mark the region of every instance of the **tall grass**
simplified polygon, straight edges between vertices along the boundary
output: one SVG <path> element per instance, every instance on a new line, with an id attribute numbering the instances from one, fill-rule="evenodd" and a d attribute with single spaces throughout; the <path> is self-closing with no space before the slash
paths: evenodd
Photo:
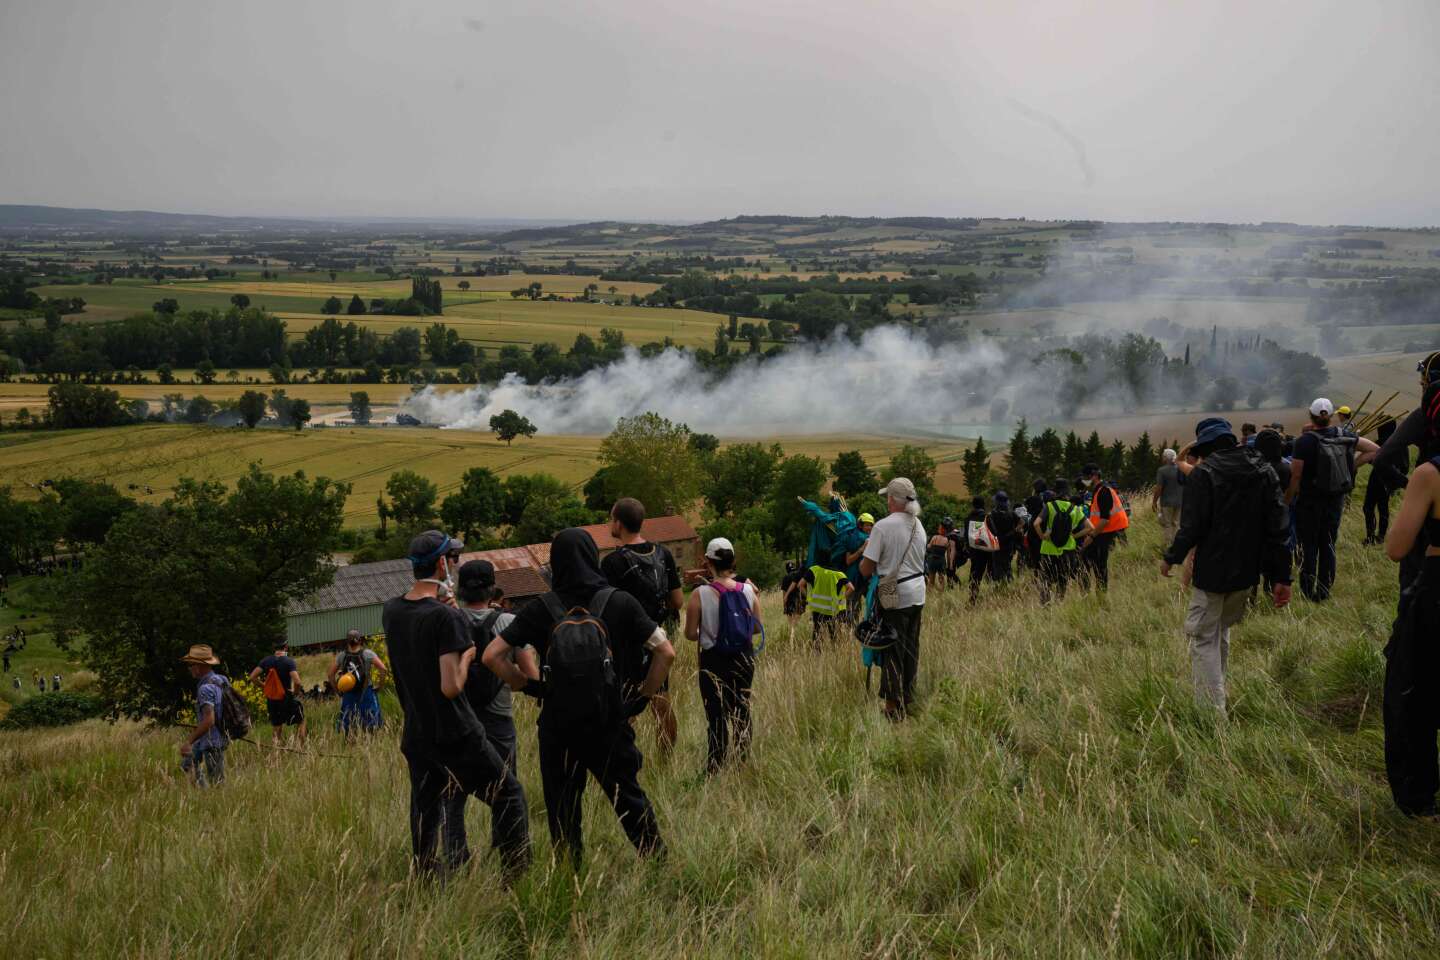
<path id="1" fill-rule="evenodd" d="M 379 738 L 349 747 L 328 731 L 332 712 L 313 710 L 311 754 L 275 754 L 241 743 L 230 748 L 228 784 L 209 793 L 188 788 L 177 769 L 176 732 L 94 722 L 59 731 L 0 735 L 0 886 L 9 908 L 0 915 L 0 943 L 8 956 L 462 956 L 472 957 L 917 956 L 1355 957 L 1433 955 L 1440 943 L 1440 828 L 1395 814 L 1384 783 L 1378 718 L 1380 650 L 1393 611 L 1396 572 L 1376 551 L 1359 546 L 1358 516 L 1347 517 L 1338 588 L 1330 605 L 1256 610 L 1234 633 L 1229 721 L 1195 704 L 1190 688 L 1180 588 L 1154 571 L 1159 535 L 1146 514 L 1113 560 L 1110 595 L 1077 594 L 1043 609 L 1025 580 L 967 610 L 960 591 L 931 598 L 922 635 L 921 714 L 901 726 L 882 721 L 849 641 L 821 654 L 786 638 L 774 597 L 768 599 L 771 643 L 758 669 L 754 758 L 707 781 L 700 776 L 705 745 L 693 649 L 683 650 L 675 681 L 682 740 L 669 760 L 650 752 L 642 779 L 655 802 L 671 854 L 664 863 L 639 862 L 592 786 L 586 799 L 587 867 L 578 877 L 549 859 L 530 705 L 521 708 L 521 776 L 529 794 L 538 861 L 513 893 L 499 887 L 492 853 L 442 887 L 408 878 L 407 783 L 394 724 Z M 471 841 L 488 836 L 488 811 L 472 806 Z M 640 741 L 654 743 L 647 718 Z"/>

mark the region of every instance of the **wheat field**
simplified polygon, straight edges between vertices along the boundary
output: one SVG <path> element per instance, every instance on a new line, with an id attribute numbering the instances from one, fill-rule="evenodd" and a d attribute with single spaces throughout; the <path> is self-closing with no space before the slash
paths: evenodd
<path id="1" fill-rule="evenodd" d="M 665 862 L 639 862 L 593 787 L 586 795 L 587 869 L 576 876 L 549 858 L 529 702 L 517 718 L 537 863 L 512 893 L 498 885 L 493 853 L 442 887 L 408 877 L 407 780 L 393 721 L 377 739 L 349 747 L 329 732 L 330 712 L 313 709 L 310 753 L 276 755 L 241 742 L 229 750 L 229 782 L 211 793 L 188 788 L 176 768 L 178 731 L 96 721 L 54 732 L 0 733 L 0 886 L 8 895 L 0 935 L 9 956 L 586 957 L 1388 957 L 1432 955 L 1440 943 L 1440 843 L 1434 824 L 1404 820 L 1392 809 L 1384 782 L 1378 714 L 1383 645 L 1396 595 L 1394 566 L 1359 544 L 1358 502 L 1346 520 L 1336 598 L 1328 605 L 1254 610 L 1234 635 L 1229 722 L 1196 705 L 1189 690 L 1180 587 L 1154 570 L 1159 534 L 1143 506 L 1127 546 L 1115 554 L 1109 597 L 1074 592 L 1062 604 L 1040 608 L 1026 579 L 966 610 L 957 591 L 932 597 L 924 615 L 919 715 L 901 726 L 881 720 L 850 641 L 818 654 L 780 622 L 775 595 L 765 598 L 770 637 L 755 683 L 756 743 L 750 763 L 702 780 L 704 736 L 693 649 L 682 649 L 674 680 L 682 737 L 671 758 L 656 757 L 648 718 L 642 722 L 643 776 L 671 851 Z M 472 803 L 469 835 L 478 852 L 488 834 L 488 813 Z"/>

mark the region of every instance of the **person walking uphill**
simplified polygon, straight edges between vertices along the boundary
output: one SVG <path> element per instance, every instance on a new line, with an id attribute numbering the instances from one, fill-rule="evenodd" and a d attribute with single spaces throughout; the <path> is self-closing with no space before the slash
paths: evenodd
<path id="1" fill-rule="evenodd" d="M 1243 617 L 1251 592 L 1263 575 L 1271 585 L 1275 606 L 1282 607 L 1290 601 L 1290 555 L 1287 547 L 1288 519 L 1279 479 L 1259 451 L 1239 445 L 1228 421 L 1209 417 L 1196 425 L 1196 440 L 1191 449 L 1201 461 L 1188 477 L 1180 526 L 1161 563 L 1161 575 L 1168 577 L 1173 566 L 1183 564 L 1192 547 L 1195 551 L 1192 590 L 1184 627 L 1189 642 L 1193 682 L 1197 696 L 1224 712 L 1227 697 L 1225 676 L 1231 628 Z"/>
<path id="2" fill-rule="evenodd" d="M 1083 507 L 1071 501 L 1068 481 L 1058 477 L 1053 483 L 1053 497 L 1044 504 L 1044 508 L 1032 523 L 1032 529 L 1040 539 L 1041 568 L 1040 573 L 1041 603 L 1048 603 L 1052 597 L 1064 598 L 1068 582 L 1075 574 L 1078 536 L 1083 536 L 1093 529 Z"/>
<path id="3" fill-rule="evenodd" d="M 1114 541 L 1129 525 L 1129 519 L 1118 491 L 1113 484 L 1103 480 L 1098 465 L 1091 463 L 1084 467 L 1082 474 L 1086 490 L 1085 501 L 1092 531 L 1088 536 L 1082 550 L 1083 563 L 1100 591 L 1108 590 L 1108 561 Z"/>
<path id="4" fill-rule="evenodd" d="M 1398 613 L 1386 651 L 1383 709 L 1386 772 L 1396 806 L 1408 816 L 1437 816 L 1436 794 L 1440 789 L 1440 763 L 1437 759 L 1437 731 L 1440 727 L 1440 652 L 1434 640 L 1440 635 L 1440 455 L 1440 389 L 1427 389 L 1423 405 L 1429 422 L 1422 439 L 1422 461 L 1409 478 L 1402 503 L 1386 538 L 1385 549 L 1390 560 L 1413 565 L 1413 555 L 1417 548 L 1422 552 L 1418 571 L 1401 593 Z"/>
<path id="5" fill-rule="evenodd" d="M 654 811 L 638 780 L 643 760 L 629 719 L 645 710 L 648 700 L 662 688 L 676 654 L 669 640 L 633 597 L 610 586 L 601 571 L 596 544 L 586 531 L 573 527 L 557 534 L 551 544 L 552 591 L 518 611 L 515 621 L 487 646 L 482 662 L 512 688 L 539 697 L 542 707 L 538 721 L 540 765 L 551 838 L 578 868 L 583 856 L 581 802 L 588 773 L 594 776 L 613 807 L 628 838 L 642 855 L 661 854 L 664 848 Z M 534 646 L 541 661 L 542 681 L 527 679 L 509 658 L 510 647 Z"/>
<path id="6" fill-rule="evenodd" d="M 921 620 L 926 599 L 925 566 L 926 533 L 918 518 L 920 508 L 913 483 L 909 479 L 897 477 L 891 480 L 878 494 L 886 499 L 889 513 L 875 525 L 861 561 L 861 573 L 867 577 L 880 577 L 875 593 L 880 617 L 896 634 L 897 640 L 884 654 L 880 691 L 885 716 L 893 720 L 904 719 L 913 704 L 915 682 L 918 669 Z"/>
<path id="7" fill-rule="evenodd" d="M 1300 588 L 1307 599 L 1318 603 L 1329 598 L 1336 574 L 1336 544 L 1345 503 L 1354 485 L 1355 469 L 1374 458 L 1380 447 L 1367 439 L 1344 434 L 1330 422 L 1335 410 L 1329 399 L 1317 398 L 1310 406 L 1312 428 L 1296 439 L 1291 464 L 1291 481 L 1285 500 L 1295 506 L 1297 531 L 1301 550 Z"/>
<path id="8" fill-rule="evenodd" d="M 463 544 L 433 529 L 417 536 L 409 545 L 409 558 L 416 581 L 408 593 L 385 602 L 381 615 L 392 663 L 395 689 L 404 715 L 400 746 L 407 763 L 411 786 L 410 820 L 413 866 L 422 875 L 445 875 L 469 860 L 469 850 L 462 846 L 464 834 L 446 824 L 446 804 L 457 792 L 476 796 L 490 806 L 496 827 L 505 878 L 512 879 L 529 863 L 530 846 L 525 794 L 513 771 L 506 766 L 464 694 L 470 666 L 476 654 L 467 615 L 439 598 L 440 583 L 448 580 Z M 437 856 L 437 845 L 443 833 L 446 841 L 442 855 Z"/>
<path id="9" fill-rule="evenodd" d="M 715 538 L 706 546 L 705 565 L 712 579 L 693 590 L 686 609 L 685 636 L 699 645 L 699 683 L 708 725 L 707 773 L 716 773 L 732 755 L 746 760 L 751 737 L 751 696 L 755 666 L 754 634 L 761 625 L 758 598 L 752 584 L 735 579 L 735 551 L 729 539 Z"/>
<path id="10" fill-rule="evenodd" d="M 1162 465 L 1158 468 L 1151 500 L 1161 527 L 1162 549 L 1169 546 L 1178 530 L 1184 490 L 1179 469 L 1176 464 L 1178 452 L 1168 447 L 1162 454 Z"/>
<path id="11" fill-rule="evenodd" d="M 182 768 L 192 775 L 196 784 L 201 787 L 217 785 L 225 779 L 225 753 L 228 743 L 221 728 L 224 694 L 224 687 L 229 685 L 229 679 L 213 670 L 220 662 L 209 645 L 198 644 L 191 646 L 182 660 L 197 683 L 195 715 L 196 725 L 187 739 L 181 744 Z"/>
<path id="12" fill-rule="evenodd" d="M 662 544 L 651 544 L 642 537 L 645 509 L 640 500 L 624 497 L 613 505 L 610 516 L 610 533 L 621 545 L 602 560 L 601 569 L 611 585 L 627 592 L 637 600 L 650 618 L 668 632 L 678 623 L 678 615 L 685 603 L 678 567 L 670 550 Z M 678 737 L 677 719 L 671 705 L 667 681 L 649 701 L 658 725 L 657 743 L 663 754 L 672 749 Z"/>
<path id="13" fill-rule="evenodd" d="M 341 691 L 341 708 L 336 720 L 336 729 L 348 735 L 355 729 L 370 732 L 379 729 L 383 722 L 381 707 L 375 688 L 376 681 L 385 675 L 387 669 L 377 653 L 364 645 L 364 638 L 360 630 L 348 630 L 345 648 L 337 654 L 327 673 L 327 679 Z"/>

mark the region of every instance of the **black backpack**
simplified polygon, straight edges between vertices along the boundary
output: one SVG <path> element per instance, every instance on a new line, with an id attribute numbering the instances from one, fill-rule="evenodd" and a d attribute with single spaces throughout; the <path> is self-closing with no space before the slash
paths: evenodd
<path id="1" fill-rule="evenodd" d="M 356 685 L 353 689 L 358 692 L 364 689 L 369 684 L 369 668 L 363 649 L 354 653 L 347 650 L 343 652 L 340 666 L 339 675 L 348 672 L 353 673 L 356 677 Z"/>
<path id="2" fill-rule="evenodd" d="M 625 544 L 616 550 L 629 560 L 629 566 L 624 576 L 622 585 L 639 601 L 646 612 L 657 624 L 667 619 L 669 593 L 667 572 L 660 545 L 653 545 L 649 555 L 637 552 Z"/>
<path id="3" fill-rule="evenodd" d="M 471 618 L 471 634 L 477 653 L 469 668 L 465 688 L 465 695 L 476 712 L 487 708 L 504 687 L 504 682 L 492 671 L 480 662 L 481 655 L 495 635 L 494 628 L 503 611 L 492 609 L 479 619 Z"/>
<path id="4" fill-rule="evenodd" d="M 221 689 L 221 701 L 218 721 L 221 734 L 229 741 L 242 740 L 249 736 L 253 726 L 248 707 L 229 682 L 218 683 Z"/>
<path id="5" fill-rule="evenodd" d="M 1072 538 L 1074 505 L 1066 500 L 1057 499 L 1051 502 L 1053 509 L 1053 517 L 1050 521 L 1049 526 L 1048 536 L 1052 545 L 1063 550 Z"/>
<path id="6" fill-rule="evenodd" d="M 1358 442 L 1356 437 L 1342 434 L 1333 438 L 1317 434 L 1317 453 L 1315 467 L 1315 490 L 1324 495 L 1340 495 L 1349 493 L 1354 488 L 1354 478 L 1352 466 L 1353 451 Z"/>
<path id="7" fill-rule="evenodd" d="M 555 592 L 546 593 L 542 599 L 553 620 L 543 671 L 545 686 L 544 712 L 553 720 L 558 719 L 561 725 L 576 729 L 593 729 L 610 725 L 619 717 L 622 689 L 602 612 L 616 589 L 608 587 L 595 592 L 589 607 L 579 606 L 566 610 Z"/>

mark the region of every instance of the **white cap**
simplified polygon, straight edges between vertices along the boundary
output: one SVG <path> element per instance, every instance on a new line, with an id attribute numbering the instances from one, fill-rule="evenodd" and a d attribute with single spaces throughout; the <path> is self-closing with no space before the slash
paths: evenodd
<path id="1" fill-rule="evenodd" d="M 915 486 L 908 478 L 896 477 L 889 481 L 887 485 L 878 491 L 878 495 L 899 501 L 915 501 L 917 496 Z"/>
<path id="2" fill-rule="evenodd" d="M 1314 400 L 1310 406 L 1309 411 L 1312 416 L 1321 417 L 1328 417 L 1334 413 L 1334 407 L 1330 399 L 1321 397 Z"/>
<path id="3" fill-rule="evenodd" d="M 715 560 L 718 559 L 718 553 L 722 551 L 728 551 L 733 557 L 734 553 L 734 549 L 731 541 L 723 537 L 718 537 L 713 539 L 708 543 L 705 554 L 707 559 Z"/>

